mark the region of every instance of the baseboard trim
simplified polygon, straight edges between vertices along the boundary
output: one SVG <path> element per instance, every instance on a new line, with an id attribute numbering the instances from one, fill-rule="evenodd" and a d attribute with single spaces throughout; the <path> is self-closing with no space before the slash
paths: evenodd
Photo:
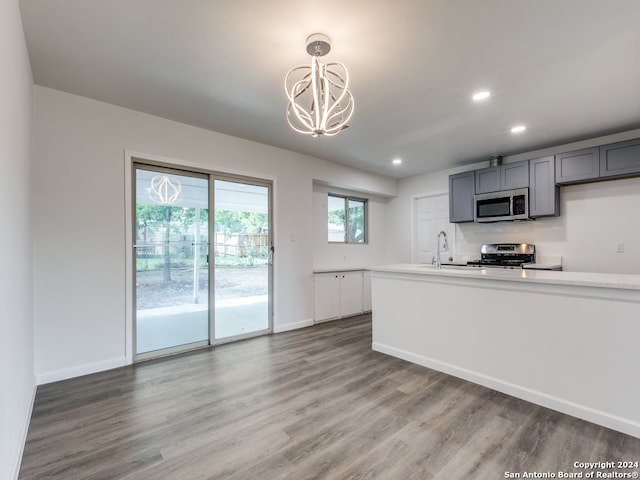
<path id="1" fill-rule="evenodd" d="M 640 439 L 640 423 L 583 405 L 550 395 L 470 370 L 383 344 L 374 341 L 371 348 L 376 351 L 445 373 L 530 402 L 539 405 L 630 435 Z"/>
<path id="2" fill-rule="evenodd" d="M 38 385 L 41 385 L 67 379 L 90 374 L 121 367 L 127 365 L 125 356 L 107 360 L 54 371 L 37 374 L 36 380 Z"/>
<path id="3" fill-rule="evenodd" d="M 313 319 L 308 319 L 301 321 L 278 325 L 274 325 L 273 332 L 276 333 L 280 333 L 292 330 L 308 327 L 313 325 L 314 323 Z"/>
<path id="4" fill-rule="evenodd" d="M 36 379 L 37 385 L 41 385 L 46 384 L 90 374 L 121 367 L 127 365 L 126 357 L 125 356 L 97 362 L 54 371 L 41 373 L 37 374 Z M 278 333 L 308 327 L 314 324 L 313 319 L 308 319 L 302 321 L 289 323 L 280 325 L 274 325 L 273 332 Z"/>
<path id="5" fill-rule="evenodd" d="M 30 404 L 24 422 L 20 439 L 13 463 L 12 475 L 10 478 L 17 480 L 19 476 L 24 449 L 26 442 L 31 419 L 35 402 L 37 386 L 34 380 Z"/>

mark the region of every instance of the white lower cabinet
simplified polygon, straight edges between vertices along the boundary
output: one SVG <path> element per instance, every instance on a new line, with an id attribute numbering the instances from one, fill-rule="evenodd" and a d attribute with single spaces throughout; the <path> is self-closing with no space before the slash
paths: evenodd
<path id="1" fill-rule="evenodd" d="M 370 312 L 372 309 L 372 300 L 371 275 L 371 271 L 363 271 L 363 312 Z"/>
<path id="2" fill-rule="evenodd" d="M 329 272 L 314 274 L 314 322 L 321 322 L 360 314 L 371 310 L 371 293 L 369 272 L 359 270 L 357 271 Z"/>
<path id="3" fill-rule="evenodd" d="M 339 318 L 340 314 L 340 294 L 341 285 L 340 278 L 338 273 L 332 273 L 324 274 L 314 274 L 314 321 L 318 321 L 329 320 Z"/>
<path id="4" fill-rule="evenodd" d="M 363 272 L 359 271 L 360 272 L 345 272 L 340 274 L 340 316 L 342 317 L 356 315 L 363 313 Z"/>

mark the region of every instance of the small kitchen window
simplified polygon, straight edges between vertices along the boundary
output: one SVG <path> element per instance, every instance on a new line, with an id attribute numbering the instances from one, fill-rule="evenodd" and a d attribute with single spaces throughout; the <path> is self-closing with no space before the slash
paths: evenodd
<path id="1" fill-rule="evenodd" d="M 367 243 L 367 200 L 363 199 L 332 194 L 328 194 L 328 241 L 331 243 L 347 243 L 362 244 Z"/>

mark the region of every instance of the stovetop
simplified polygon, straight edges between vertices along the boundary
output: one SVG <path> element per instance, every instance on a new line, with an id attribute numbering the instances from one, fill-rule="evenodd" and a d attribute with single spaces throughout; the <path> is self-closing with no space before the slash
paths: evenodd
<path id="1" fill-rule="evenodd" d="M 520 268 L 524 265 L 531 263 L 535 263 L 535 245 L 531 244 L 526 244 L 505 243 L 501 244 L 486 244 L 481 247 L 481 259 L 466 262 L 468 266 L 510 268 Z"/>
<path id="2" fill-rule="evenodd" d="M 468 261 L 466 265 L 475 266 L 484 266 L 507 267 L 519 268 L 523 265 L 535 262 L 516 260 L 474 260 L 472 261 Z"/>

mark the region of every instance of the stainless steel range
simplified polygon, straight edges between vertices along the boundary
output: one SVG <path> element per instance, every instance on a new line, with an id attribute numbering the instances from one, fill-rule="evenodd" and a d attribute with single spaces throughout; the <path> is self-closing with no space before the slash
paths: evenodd
<path id="1" fill-rule="evenodd" d="M 481 247 L 481 259 L 466 262 L 468 266 L 483 267 L 510 268 L 522 268 L 528 264 L 535 264 L 535 245 L 529 244 L 501 243 L 503 244 L 486 244 Z"/>

